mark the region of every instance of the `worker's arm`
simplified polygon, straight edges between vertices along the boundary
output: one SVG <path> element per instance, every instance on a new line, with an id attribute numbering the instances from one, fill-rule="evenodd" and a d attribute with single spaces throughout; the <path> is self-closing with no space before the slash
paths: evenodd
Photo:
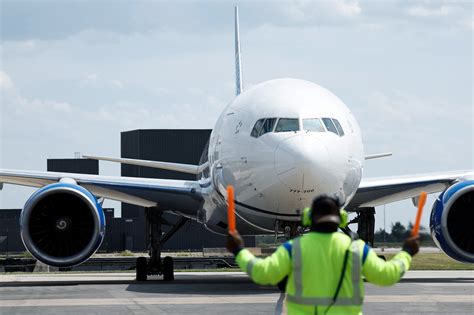
<path id="1" fill-rule="evenodd" d="M 236 260 L 240 268 L 248 274 L 254 282 L 264 285 L 274 285 L 278 283 L 286 276 L 290 273 L 291 265 L 291 260 L 290 256 L 291 248 L 291 243 L 286 243 L 285 245 L 281 245 L 272 255 L 262 259 L 256 257 L 247 249 L 241 249 L 236 256 Z"/>
<path id="2" fill-rule="evenodd" d="M 411 256 L 403 250 L 389 261 L 386 261 L 379 257 L 377 255 L 374 250 L 370 249 L 367 255 L 362 270 L 367 280 L 372 283 L 383 286 L 388 286 L 397 283 L 402 277 L 406 270 L 408 270 L 411 262 Z"/>
<path id="3" fill-rule="evenodd" d="M 249 250 L 245 249 L 243 240 L 237 231 L 229 231 L 226 248 L 232 253 L 233 253 L 239 266 L 242 270 L 246 271 L 253 281 L 259 284 L 278 284 L 285 276 L 289 274 L 291 267 L 291 252 L 292 245 L 291 241 L 288 242 L 279 247 L 272 255 L 264 259 L 256 258 Z"/>
<path id="4" fill-rule="evenodd" d="M 403 249 L 389 261 L 386 261 L 378 257 L 374 250 L 370 248 L 367 244 L 364 244 L 363 253 L 363 266 L 362 271 L 368 281 L 375 284 L 383 286 L 388 286 L 397 283 L 409 268 L 411 263 L 412 257 L 414 255 L 418 252 L 419 244 L 419 238 L 410 238 L 405 241 Z"/>

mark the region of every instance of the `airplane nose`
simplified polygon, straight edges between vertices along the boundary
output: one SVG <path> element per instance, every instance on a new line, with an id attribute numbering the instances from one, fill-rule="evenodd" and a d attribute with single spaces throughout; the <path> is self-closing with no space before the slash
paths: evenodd
<path id="1" fill-rule="evenodd" d="M 275 150 L 275 170 L 280 181 L 296 193 L 311 192 L 324 180 L 329 162 L 329 156 L 327 148 L 324 145 L 316 136 L 309 134 L 304 134 L 291 137 L 282 141 Z"/>

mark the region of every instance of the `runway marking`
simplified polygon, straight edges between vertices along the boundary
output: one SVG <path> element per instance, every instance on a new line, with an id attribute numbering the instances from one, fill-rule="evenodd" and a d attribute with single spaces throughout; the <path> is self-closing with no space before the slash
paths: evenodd
<path id="1" fill-rule="evenodd" d="M 467 303 L 474 303 L 474 295 L 434 295 L 428 294 L 430 295 L 369 295 L 364 298 L 364 302 L 375 303 L 432 303 L 437 302 L 458 303 L 462 302 Z"/>
<path id="2" fill-rule="evenodd" d="M 220 295 L 212 296 L 163 297 L 143 298 L 128 298 L 74 299 L 30 299 L 8 300 L 0 300 L 0 308 L 42 307 L 67 306 L 102 306 L 131 305 L 135 304 L 142 305 L 172 305 L 185 304 L 189 305 L 210 304 L 273 304 L 277 302 L 278 294 L 261 294 L 259 295 L 242 295 L 224 296 Z M 474 296 L 470 295 L 371 295 L 365 297 L 365 303 L 474 303 Z"/>

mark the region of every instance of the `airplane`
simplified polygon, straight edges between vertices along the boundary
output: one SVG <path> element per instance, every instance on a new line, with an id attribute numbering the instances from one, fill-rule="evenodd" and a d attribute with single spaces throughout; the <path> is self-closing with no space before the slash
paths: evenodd
<path id="1" fill-rule="evenodd" d="M 291 237 L 304 232 L 301 226 L 301 212 L 315 197 L 325 194 L 339 197 L 348 212 L 357 214 L 358 234 L 366 241 L 373 243 L 376 206 L 411 198 L 416 206 L 420 192 L 440 193 L 432 208 L 430 226 L 432 236 L 438 247 L 455 260 L 474 264 L 474 170 L 469 170 L 379 178 L 363 178 L 364 160 L 385 157 L 391 153 L 365 155 L 360 128 L 350 109 L 336 96 L 326 89 L 312 82 L 289 78 L 275 79 L 244 89 L 242 76 L 238 8 L 234 7 L 236 96 L 225 108 L 216 122 L 198 165 L 95 156 L 82 156 L 93 159 L 170 170 L 196 175 L 196 181 L 118 177 L 50 172 L 24 171 L 0 169 L 0 183 L 29 186 L 40 188 L 25 202 L 20 219 L 21 237 L 26 248 L 38 260 L 50 266 L 69 267 L 83 263 L 97 251 L 103 239 L 106 226 L 102 205 L 104 199 L 115 200 L 145 208 L 150 258 L 141 257 L 137 258 L 136 273 L 137 280 L 144 281 L 151 275 L 163 275 L 164 280 L 174 280 L 172 257 L 161 258 L 161 247 L 188 220 L 196 220 L 212 232 L 223 235 L 227 233 L 226 185 L 234 185 L 238 231 L 243 235 L 284 234 Z M 164 235 L 162 229 L 164 212 L 172 213 L 180 218 Z"/>

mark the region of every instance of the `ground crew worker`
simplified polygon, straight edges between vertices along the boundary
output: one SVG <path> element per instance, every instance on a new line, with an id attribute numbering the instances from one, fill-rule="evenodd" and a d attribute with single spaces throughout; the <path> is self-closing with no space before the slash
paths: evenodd
<path id="1" fill-rule="evenodd" d="M 362 314 L 362 306 L 364 294 L 362 275 L 370 282 L 382 286 L 392 285 L 398 282 L 410 265 L 411 259 L 419 250 L 419 237 L 410 237 L 405 242 L 402 250 L 388 262 L 382 259 L 366 244 L 361 240 L 353 240 L 345 234 L 336 231 L 341 224 L 341 213 L 347 223 L 347 212 L 345 216 L 337 199 L 322 195 L 314 200 L 311 208 L 304 209 L 303 218 L 303 225 L 310 227 L 310 232 L 283 244 L 270 256 L 264 259 L 257 258 L 248 250 L 244 248 L 243 240 L 237 232 L 231 232 L 228 238 L 227 249 L 233 253 L 240 268 L 246 272 L 254 282 L 264 285 L 273 285 L 277 284 L 287 277 L 286 292 L 286 298 L 288 314 Z"/>

